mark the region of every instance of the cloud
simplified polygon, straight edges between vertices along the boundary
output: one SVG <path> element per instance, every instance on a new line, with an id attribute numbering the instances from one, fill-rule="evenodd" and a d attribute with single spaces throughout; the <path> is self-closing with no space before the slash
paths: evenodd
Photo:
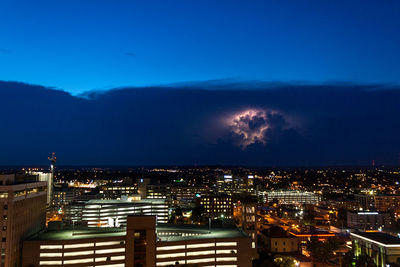
<path id="1" fill-rule="evenodd" d="M 362 85 L 346 84 L 318 85 L 270 84 L 263 89 L 263 83 L 251 82 L 247 84 L 243 82 L 233 84 L 220 81 L 217 89 L 213 83 L 202 83 L 193 85 L 132 88 L 118 88 L 110 91 L 92 92 L 80 97 L 41 86 L 10 82 L 0 82 L 0 122 L 0 161 L 6 165 L 47 163 L 47 154 L 56 151 L 59 164 L 66 165 L 158 165 L 226 164 L 233 165 L 281 166 L 339 165 L 368 165 L 374 159 L 377 164 L 398 164 L 400 150 L 399 125 L 400 109 L 400 89 L 394 86 L 382 85 Z"/>
<path id="2" fill-rule="evenodd" d="M 131 57 L 136 57 L 136 54 L 131 52 L 125 52 L 124 55 Z"/>
<path id="3" fill-rule="evenodd" d="M 234 114 L 227 119 L 227 125 L 230 131 L 231 136 L 242 149 L 246 149 L 249 145 L 256 144 L 261 144 L 266 145 L 273 135 L 273 131 L 279 130 L 287 124 L 282 114 L 277 113 L 279 112 L 270 111 L 259 109 L 247 109 L 235 114 Z"/>
<path id="4" fill-rule="evenodd" d="M 0 53 L 8 54 L 11 53 L 11 50 L 3 48 L 0 48 Z"/>

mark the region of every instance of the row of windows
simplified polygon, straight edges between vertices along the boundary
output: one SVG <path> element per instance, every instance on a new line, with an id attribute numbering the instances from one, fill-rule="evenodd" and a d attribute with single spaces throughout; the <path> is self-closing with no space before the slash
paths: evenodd
<path id="1" fill-rule="evenodd" d="M 189 260 L 175 261 L 161 262 L 157 262 L 156 266 L 165 266 L 181 264 L 195 264 L 199 263 L 216 262 L 233 262 L 237 261 L 237 258 L 235 257 L 225 257 L 223 258 L 211 258 L 195 259 Z M 225 267 L 227 267 L 227 265 L 222 265 Z M 235 265 L 228 265 L 231 266 L 237 266 Z"/>
<path id="2" fill-rule="evenodd" d="M 179 245 L 165 246 L 161 246 L 157 247 L 157 251 L 163 251 L 168 250 L 166 251 L 172 250 L 185 249 L 189 249 L 205 247 L 224 246 L 237 246 L 237 242 L 218 242 L 214 243 L 201 243 L 197 244 Z"/>

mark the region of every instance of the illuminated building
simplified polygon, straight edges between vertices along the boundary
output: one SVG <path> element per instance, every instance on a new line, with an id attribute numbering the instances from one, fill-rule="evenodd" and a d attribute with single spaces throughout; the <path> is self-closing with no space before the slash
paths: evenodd
<path id="1" fill-rule="evenodd" d="M 372 194 L 355 194 L 354 197 L 356 203 L 360 209 L 366 211 L 375 209 L 375 202 L 374 195 Z"/>
<path id="2" fill-rule="evenodd" d="M 36 182 L 24 183 L 15 181 L 15 175 L 0 175 L 0 215 L 1 213 L 0 221 L 2 229 L 1 234 L 1 266 L 7 267 L 16 266 L 20 266 L 20 260 L 22 245 L 22 241 L 27 237 L 41 230 L 45 227 L 47 193 L 46 192 L 47 182 Z"/>
<path id="3" fill-rule="evenodd" d="M 143 198 L 148 198 L 147 193 L 147 188 L 150 183 L 150 179 L 146 178 L 139 178 L 141 179 L 137 179 L 137 186 L 138 194 Z"/>
<path id="4" fill-rule="evenodd" d="M 66 206 L 65 211 L 64 220 L 75 223 L 86 223 L 90 227 L 113 227 L 126 226 L 126 217 L 129 215 L 152 215 L 157 216 L 157 223 L 166 223 L 168 220 L 168 207 L 165 200 L 153 199 L 143 199 L 141 201 L 139 196 L 135 199 L 109 200 L 90 200 L 86 202 L 76 203 Z"/>
<path id="5" fill-rule="evenodd" d="M 119 199 L 124 196 L 131 196 L 139 193 L 138 192 L 137 186 L 131 185 L 105 185 L 100 188 L 100 194 L 102 199 Z"/>
<path id="6" fill-rule="evenodd" d="M 38 181 L 46 182 L 47 184 L 47 205 L 50 206 L 53 196 L 53 173 L 51 172 L 46 173 L 46 172 L 33 171 L 29 174 L 37 175 L 38 179 Z"/>
<path id="7" fill-rule="evenodd" d="M 392 210 L 396 210 L 396 211 L 400 209 L 400 195 L 382 195 L 378 194 L 378 195 L 374 194 L 370 193 L 372 194 L 355 194 L 355 200 L 359 207 L 360 208 L 365 211 L 366 210 L 376 210 L 384 212 Z"/>
<path id="8" fill-rule="evenodd" d="M 264 192 L 264 196 L 266 201 L 269 202 L 277 201 L 282 204 L 318 204 L 321 200 L 321 196 L 318 195 L 311 192 L 299 191 L 285 190 L 281 190 L 283 191 L 272 191 Z"/>
<path id="9" fill-rule="evenodd" d="M 347 211 L 347 227 L 354 228 L 360 230 L 376 230 L 384 228 L 388 228 L 391 227 L 392 222 L 394 219 L 392 213 L 387 212 L 367 211 Z"/>
<path id="10" fill-rule="evenodd" d="M 209 189 L 207 187 L 203 186 L 202 187 L 198 186 L 173 186 L 175 187 L 171 187 L 171 193 L 172 197 L 177 198 L 175 199 L 179 201 L 182 200 L 192 200 L 203 195 L 207 195 L 209 193 Z"/>
<path id="11" fill-rule="evenodd" d="M 383 267 L 390 266 L 398 264 L 400 260 L 400 238 L 387 234 L 379 232 L 358 232 L 354 233 L 350 233 L 353 245 L 354 256 L 359 257 L 363 255 L 367 255 L 372 258 L 376 266 Z"/>
<path id="12" fill-rule="evenodd" d="M 70 188 L 65 184 L 61 184 L 63 185 L 55 185 L 54 187 L 53 202 L 53 206 L 56 207 L 60 207 L 66 205 L 73 202 L 78 199 L 81 194 L 80 189 L 78 188 Z"/>
<path id="13" fill-rule="evenodd" d="M 251 257 L 252 251 L 250 238 L 235 228 L 228 228 L 214 229 L 192 226 L 166 225 L 156 225 L 154 216 L 128 216 L 126 229 L 110 228 L 83 228 L 74 230 L 70 229 L 64 229 L 56 231 L 46 231 L 31 239 L 24 242 L 23 259 L 22 267 L 47 266 L 68 266 L 74 264 L 74 266 L 111 266 L 115 267 L 132 266 L 144 266 L 149 267 L 179 265 L 202 266 L 246 267 L 251 266 Z"/>
<path id="14" fill-rule="evenodd" d="M 257 226 L 257 204 L 256 202 L 244 201 L 245 202 L 241 202 L 242 214 L 242 218 L 241 222 L 242 228 L 252 239 L 252 246 L 253 248 L 257 248 L 257 235 L 258 231 Z M 253 255 L 254 258 L 257 255 Z"/>
<path id="15" fill-rule="evenodd" d="M 146 188 L 146 195 L 148 199 L 170 199 L 171 197 L 171 193 L 170 188 L 169 186 L 161 185 L 148 185 Z"/>
<path id="16" fill-rule="evenodd" d="M 317 238 L 320 241 L 326 240 L 328 238 L 335 237 L 335 234 L 332 232 L 324 230 L 318 229 L 311 230 L 307 231 L 295 231 L 292 229 L 289 233 L 297 238 L 302 245 L 306 245 L 307 241 L 309 241 L 313 238 Z"/>
<path id="17" fill-rule="evenodd" d="M 230 196 L 220 195 L 217 195 L 213 196 L 202 196 L 200 202 L 201 205 L 204 206 L 204 212 L 205 216 L 206 216 L 213 219 L 218 218 L 232 218 L 233 216 L 233 208 L 232 199 Z"/>
<path id="18" fill-rule="evenodd" d="M 374 196 L 375 202 L 375 207 L 378 211 L 382 211 L 399 210 L 400 208 L 400 195 L 376 195 Z"/>
<path id="19" fill-rule="evenodd" d="M 235 194 L 248 193 L 253 193 L 254 191 L 254 177 L 253 175 L 249 175 L 245 178 L 241 177 L 235 177 L 232 175 L 228 174 L 221 177 L 217 180 L 217 193 L 221 193 L 229 195 Z"/>

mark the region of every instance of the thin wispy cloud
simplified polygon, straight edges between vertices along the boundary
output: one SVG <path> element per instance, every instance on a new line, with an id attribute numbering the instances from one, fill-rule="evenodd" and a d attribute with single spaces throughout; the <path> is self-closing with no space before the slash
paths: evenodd
<path id="1" fill-rule="evenodd" d="M 131 57 L 136 57 L 136 54 L 131 52 L 125 52 L 124 55 Z"/>
<path id="2" fill-rule="evenodd" d="M 7 54 L 11 53 L 11 50 L 4 48 L 0 48 L 0 53 Z"/>

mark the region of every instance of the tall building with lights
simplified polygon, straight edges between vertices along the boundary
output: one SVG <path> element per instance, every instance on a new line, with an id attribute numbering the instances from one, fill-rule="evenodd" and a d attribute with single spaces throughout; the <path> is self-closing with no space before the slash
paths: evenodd
<path id="1" fill-rule="evenodd" d="M 42 230 L 45 226 L 47 193 L 46 192 L 47 182 L 30 182 L 16 181 L 14 173 L 11 175 L 0 175 L 0 205 L 1 243 L 1 252 L 0 267 L 12 267 L 21 265 L 20 258 L 22 250 L 22 241 L 26 238 Z"/>

